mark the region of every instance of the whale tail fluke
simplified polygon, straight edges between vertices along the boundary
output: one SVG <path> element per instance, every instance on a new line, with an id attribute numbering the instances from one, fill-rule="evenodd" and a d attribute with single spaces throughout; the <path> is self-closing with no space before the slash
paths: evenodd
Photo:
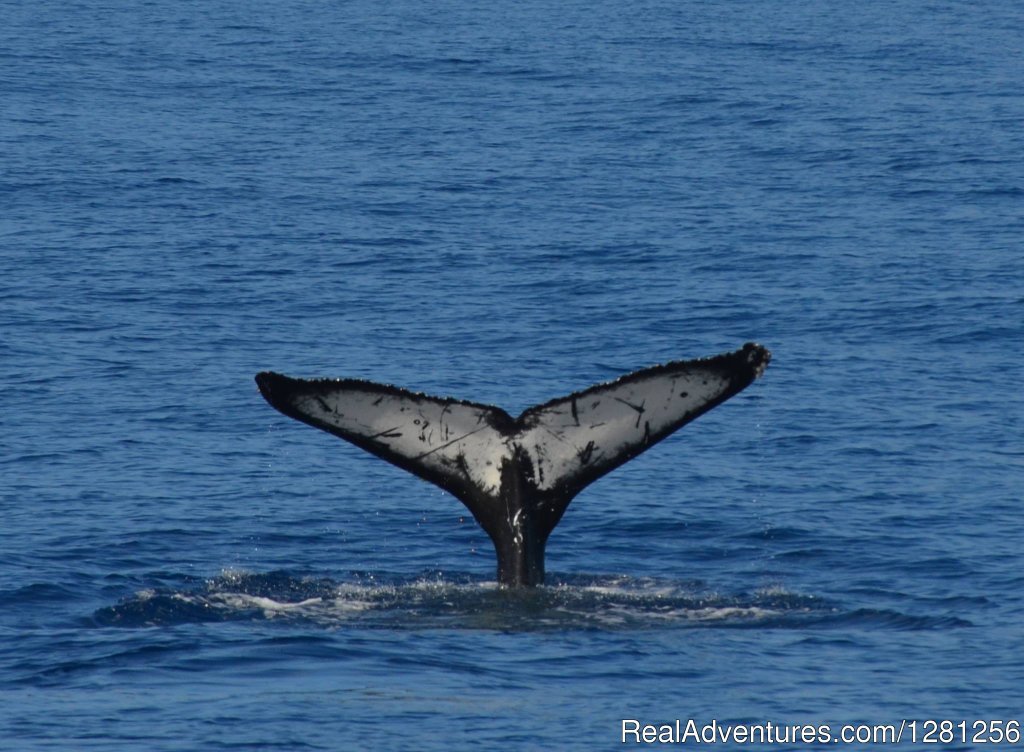
<path id="1" fill-rule="evenodd" d="M 261 393 L 271 405 L 288 416 L 331 433 L 452 493 L 467 506 L 494 541 L 499 561 L 499 580 L 510 586 L 543 582 L 543 545 L 572 498 L 585 487 L 745 388 L 763 372 L 771 357 L 764 347 L 751 343 L 734 352 L 703 359 L 673 362 L 645 369 L 530 408 L 514 419 L 501 408 L 448 398 L 440 398 L 363 380 L 296 379 L 266 371 L 255 376 Z"/>

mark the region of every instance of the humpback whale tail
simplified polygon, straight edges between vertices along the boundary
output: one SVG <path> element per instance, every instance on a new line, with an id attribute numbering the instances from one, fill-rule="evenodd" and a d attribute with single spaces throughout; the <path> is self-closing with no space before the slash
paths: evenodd
<path id="1" fill-rule="evenodd" d="M 648 368 L 530 408 L 515 418 L 498 407 L 432 396 L 362 380 L 296 379 L 266 371 L 255 376 L 260 392 L 270 404 L 284 414 L 335 435 L 450 492 L 462 501 L 494 542 L 498 561 L 498 581 L 504 586 L 530 586 L 544 583 L 544 544 L 572 499 L 586 486 L 737 393 L 760 376 L 771 358 L 768 349 L 750 342 L 738 351 L 702 359 L 672 362 Z"/>

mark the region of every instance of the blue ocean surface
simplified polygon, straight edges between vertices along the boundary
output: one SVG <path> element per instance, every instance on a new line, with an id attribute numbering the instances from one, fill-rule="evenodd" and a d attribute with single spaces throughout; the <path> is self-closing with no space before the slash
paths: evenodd
<path id="1" fill-rule="evenodd" d="M 623 719 L 645 724 L 919 724 L 900 749 L 1019 749 L 972 738 L 976 722 L 1021 720 L 1024 703 L 1024 396 L 1024 6 L 1012 0 L 876 2 L 559 2 L 81 2 L 0 4 L 0 747 L 12 750 L 593 750 L 652 747 L 621 736 Z M 748 340 L 765 344 L 774 360 L 758 383 L 582 492 L 548 541 L 548 585 L 530 592 L 497 588 L 492 543 L 455 498 L 339 440 L 279 415 L 261 399 L 252 376 L 267 368 L 296 376 L 363 378 L 520 410 L 647 365 L 734 350 Z M 927 720 L 967 721 L 968 736 L 928 745 L 920 736 Z M 762 749 L 880 749 L 819 740 Z M 734 742 L 666 748 L 751 749 Z"/>

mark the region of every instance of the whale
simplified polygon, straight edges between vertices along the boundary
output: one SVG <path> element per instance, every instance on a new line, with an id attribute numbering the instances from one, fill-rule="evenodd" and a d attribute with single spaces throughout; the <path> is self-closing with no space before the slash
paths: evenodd
<path id="1" fill-rule="evenodd" d="M 361 379 L 294 378 L 270 371 L 259 372 L 255 378 L 259 391 L 269 404 L 285 415 L 334 435 L 449 492 L 463 503 L 493 542 L 497 558 L 497 582 L 504 588 L 542 586 L 545 578 L 545 548 L 550 535 L 571 502 L 586 486 L 642 453 L 688 423 L 742 391 L 763 373 L 772 355 L 760 344 L 748 343 L 736 351 L 698 359 L 675 361 L 646 368 L 529 408 L 515 418 L 499 407 L 446 397 L 438 397 Z"/>

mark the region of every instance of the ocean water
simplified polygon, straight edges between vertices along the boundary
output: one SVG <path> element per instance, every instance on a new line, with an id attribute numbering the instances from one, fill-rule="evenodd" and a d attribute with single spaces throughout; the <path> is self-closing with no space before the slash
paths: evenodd
<path id="1" fill-rule="evenodd" d="M 900 749 L 1017 748 L 974 739 L 975 721 L 1021 719 L 1024 696 L 1024 535 L 1021 528 L 1024 343 L 1024 8 L 1017 2 L 591 2 L 480 4 L 235 2 L 0 4 L 0 738 L 5 750 L 620 749 L 623 723 L 834 724 L 967 721 L 970 738 L 901 742 Z M 548 585 L 531 593 L 497 589 L 491 543 L 454 498 L 329 436 L 278 415 L 255 390 L 256 371 L 365 378 L 501 406 L 512 412 L 645 365 L 731 350 L 752 339 L 772 349 L 774 361 L 757 384 L 589 488 L 574 501 L 548 544 Z M 758 748 L 879 748 L 819 743 Z"/>

